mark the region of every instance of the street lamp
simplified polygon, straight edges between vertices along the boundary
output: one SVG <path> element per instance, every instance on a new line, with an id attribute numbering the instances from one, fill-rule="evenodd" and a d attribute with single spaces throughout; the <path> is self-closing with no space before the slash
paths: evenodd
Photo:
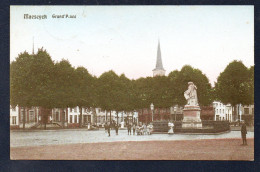
<path id="1" fill-rule="evenodd" d="M 174 106 L 174 110 L 175 122 L 176 120 L 176 116 L 177 108 L 178 107 Z"/>
<path id="2" fill-rule="evenodd" d="M 152 123 L 153 121 L 153 114 L 154 106 L 152 102 L 150 106 L 152 113 Z"/>

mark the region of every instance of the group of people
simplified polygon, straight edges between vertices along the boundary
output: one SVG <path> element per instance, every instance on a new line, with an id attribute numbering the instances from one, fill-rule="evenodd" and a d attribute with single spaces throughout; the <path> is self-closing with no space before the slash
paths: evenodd
<path id="1" fill-rule="evenodd" d="M 150 124 L 146 126 L 145 124 L 141 125 L 131 124 L 129 124 L 127 125 L 128 135 L 131 135 L 131 131 L 133 130 L 133 134 L 134 136 L 136 132 L 137 135 L 146 135 L 144 134 L 150 135 L 152 130 L 153 126 Z M 243 144 L 241 145 L 247 145 L 246 135 L 247 133 L 247 129 L 245 123 L 243 122 L 241 129 L 241 133 Z M 106 123 L 105 126 L 105 132 L 108 132 L 108 136 L 110 137 L 110 132 L 112 125 L 109 124 L 111 123 Z M 115 130 L 117 136 L 118 134 L 119 125 L 114 123 L 113 127 Z M 167 133 L 173 133 L 173 126 L 170 122 L 168 125 L 170 128 L 169 132 Z"/>
<path id="2" fill-rule="evenodd" d="M 132 135 L 132 132 L 134 136 L 135 134 L 140 135 L 150 135 L 153 127 L 152 126 L 151 124 L 150 124 L 146 126 L 145 124 L 141 125 L 136 125 L 135 123 L 133 124 L 130 123 L 127 125 L 128 135 Z M 112 125 L 108 122 L 109 123 L 105 123 L 105 132 L 109 133 L 108 134 L 108 137 L 110 137 L 110 132 L 112 128 L 114 128 L 117 136 L 118 134 L 119 125 L 118 124 L 114 124 Z"/>
<path id="3" fill-rule="evenodd" d="M 138 135 L 147 135 L 145 134 L 149 135 L 151 134 L 152 128 L 153 128 L 151 124 L 147 125 L 146 124 L 140 125 L 132 124 L 134 125 L 129 124 L 128 126 L 127 124 L 128 134 L 129 135 L 131 135 L 131 130 L 133 130 L 133 135 L 137 134 Z"/>
<path id="4" fill-rule="evenodd" d="M 149 135 L 151 134 L 152 128 L 153 128 L 151 124 L 147 125 L 146 124 L 140 125 L 133 124 L 132 126 L 132 124 L 128 124 L 127 127 L 128 131 L 128 135 L 131 135 L 131 130 L 133 130 L 133 134 L 134 136 L 136 132 L 137 135 L 147 135 L 145 134 Z"/>
<path id="5" fill-rule="evenodd" d="M 153 127 L 151 124 L 145 125 L 144 123 L 143 125 L 139 125 L 137 128 L 137 135 L 151 135 L 151 134 Z"/>
<path id="6" fill-rule="evenodd" d="M 105 132 L 108 132 L 108 137 L 110 137 L 110 132 L 111 128 L 114 128 L 116 133 L 116 135 L 118 135 L 118 131 L 119 127 L 118 124 L 114 124 L 113 126 L 109 123 L 105 123 L 105 124 L 104 128 L 105 126 Z"/>

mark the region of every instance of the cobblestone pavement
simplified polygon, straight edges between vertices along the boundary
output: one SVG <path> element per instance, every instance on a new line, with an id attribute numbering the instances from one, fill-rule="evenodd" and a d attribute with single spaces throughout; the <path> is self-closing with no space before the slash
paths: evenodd
<path id="1" fill-rule="evenodd" d="M 102 129 L 97 131 L 90 131 L 83 129 L 79 130 L 76 129 L 72 130 L 47 130 L 25 131 L 27 132 L 21 131 L 10 131 L 10 147 L 36 146 L 51 145 L 78 144 L 76 143 L 91 143 L 110 142 L 133 141 L 164 141 L 187 140 L 213 139 L 236 138 L 241 138 L 241 134 L 240 131 L 233 131 L 226 133 L 215 135 L 195 135 L 175 134 L 171 135 L 165 134 L 156 134 L 140 136 L 134 135 L 128 135 L 126 130 L 119 130 L 119 135 L 116 135 L 114 130 L 111 130 L 111 135 L 109 138 L 107 133 Z M 254 138 L 254 132 L 248 132 L 247 137 L 250 138 Z"/>
<path id="2" fill-rule="evenodd" d="M 62 145 L 37 146 L 31 147 L 10 147 L 10 158 L 13 160 L 85 160 L 247 160 L 251 161 L 254 160 L 254 139 L 248 139 L 248 146 L 241 146 L 241 139 L 235 138 L 230 139 L 214 139 L 192 140 L 161 141 L 135 141 L 91 143 L 72 144 Z"/>

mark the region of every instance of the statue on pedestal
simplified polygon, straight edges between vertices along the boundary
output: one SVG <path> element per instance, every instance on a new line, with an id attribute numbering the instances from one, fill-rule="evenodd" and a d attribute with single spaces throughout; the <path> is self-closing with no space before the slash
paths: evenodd
<path id="1" fill-rule="evenodd" d="M 197 89 L 196 84 L 195 86 L 193 82 L 188 82 L 188 91 L 187 89 L 184 93 L 184 96 L 187 101 L 187 105 L 195 106 L 199 106 L 198 105 L 197 90 L 196 92 Z"/>

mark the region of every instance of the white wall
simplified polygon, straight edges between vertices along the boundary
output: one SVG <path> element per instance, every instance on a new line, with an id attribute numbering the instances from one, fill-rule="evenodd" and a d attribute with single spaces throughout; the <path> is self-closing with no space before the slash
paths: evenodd
<path id="1" fill-rule="evenodd" d="M 19 125 L 19 109 L 17 105 L 13 110 L 11 106 L 10 105 L 10 125 Z M 14 119 L 15 117 L 15 121 Z"/>

